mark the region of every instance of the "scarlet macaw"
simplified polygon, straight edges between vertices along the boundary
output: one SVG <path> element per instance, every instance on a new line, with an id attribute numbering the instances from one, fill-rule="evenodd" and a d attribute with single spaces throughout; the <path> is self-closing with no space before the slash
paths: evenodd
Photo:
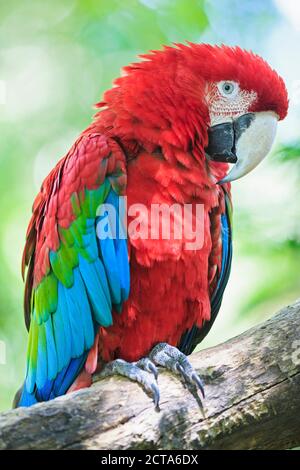
<path id="1" fill-rule="evenodd" d="M 208 332 L 218 313 L 230 271 L 232 249 L 231 240 L 231 207 L 230 182 L 244 175 L 254 168 L 269 152 L 275 135 L 277 122 L 286 116 L 288 105 L 287 92 L 282 78 L 259 56 L 236 47 L 189 44 L 166 48 L 142 56 L 143 61 L 126 66 L 123 74 L 105 94 L 93 122 L 79 137 L 65 157 L 61 159 L 45 180 L 34 203 L 23 256 L 23 275 L 27 266 L 25 293 L 25 318 L 29 334 L 26 379 L 16 399 L 17 406 L 29 406 L 37 402 L 51 399 L 90 384 L 92 375 L 98 369 L 103 376 L 117 373 L 140 382 L 158 405 L 157 365 L 166 367 L 203 390 L 202 382 L 187 357 Z M 204 241 L 201 249 L 187 249 L 187 239 L 143 238 L 133 237 L 97 238 L 97 225 L 103 218 L 97 210 L 109 202 L 118 212 L 126 194 L 128 207 L 136 203 L 143 204 L 149 211 L 152 204 L 204 205 Z M 121 219 L 119 232 L 125 229 Z M 235 163 L 230 172 L 228 163 Z"/>

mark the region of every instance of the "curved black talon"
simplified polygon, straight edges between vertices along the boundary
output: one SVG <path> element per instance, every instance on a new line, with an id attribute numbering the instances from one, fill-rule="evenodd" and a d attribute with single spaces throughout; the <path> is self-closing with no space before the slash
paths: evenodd
<path id="1" fill-rule="evenodd" d="M 195 382 L 201 393 L 203 397 L 204 400 L 205 398 L 205 396 L 204 385 L 198 374 L 194 373 L 193 373 L 191 377 L 194 382 Z"/>
<path id="2" fill-rule="evenodd" d="M 153 383 L 151 386 L 151 387 L 153 391 L 153 400 L 155 407 L 155 408 L 159 409 L 160 393 L 159 389 L 157 385 Z"/>
<path id="3" fill-rule="evenodd" d="M 204 400 L 205 397 L 204 386 L 202 381 L 199 376 L 195 371 L 191 373 L 190 377 L 186 372 L 182 365 L 179 363 L 177 363 L 176 366 L 177 369 L 184 378 L 186 382 L 192 385 L 195 385 L 200 391 Z M 191 383 L 191 379 L 193 383 L 194 381 L 194 384 Z"/>

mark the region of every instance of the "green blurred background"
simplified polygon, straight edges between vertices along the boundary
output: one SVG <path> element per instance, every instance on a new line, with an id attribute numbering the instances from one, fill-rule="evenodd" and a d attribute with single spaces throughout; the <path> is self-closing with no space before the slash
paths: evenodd
<path id="1" fill-rule="evenodd" d="M 300 171 L 300 65 L 298 47 L 300 40 L 300 2 L 292 0 L 139 0 L 46 0 L 38 2 L 33 0 L 0 1 L 0 215 L 0 353 L 6 352 L 6 357 L 0 354 L 0 411 L 10 407 L 13 394 L 23 379 L 27 334 L 24 326 L 22 308 L 23 285 L 20 272 L 21 256 L 32 203 L 43 179 L 61 156 L 66 152 L 75 138 L 89 123 L 93 113 L 92 106 L 119 73 L 121 67 L 136 59 L 137 54 L 175 42 L 187 40 L 196 42 L 225 43 L 250 48 L 265 57 L 286 80 L 290 96 L 290 114 L 280 126 L 277 142 L 272 156 L 250 175 L 233 184 L 234 209 L 234 258 L 231 278 L 225 296 L 221 312 L 212 331 L 201 347 L 215 344 L 228 338 L 265 319 L 280 307 L 296 299 L 300 291 L 300 208 L 298 199 Z"/>

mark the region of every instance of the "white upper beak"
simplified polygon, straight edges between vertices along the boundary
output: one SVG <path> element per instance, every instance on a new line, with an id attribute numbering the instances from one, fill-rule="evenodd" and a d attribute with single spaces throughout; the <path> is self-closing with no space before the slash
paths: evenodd
<path id="1" fill-rule="evenodd" d="M 269 111 L 267 112 L 260 112 L 254 113 L 254 118 L 250 125 L 241 135 L 237 141 L 236 146 L 236 150 L 237 162 L 228 174 L 218 183 L 226 183 L 240 178 L 248 173 L 252 170 L 266 157 L 270 150 L 274 141 L 277 127 L 278 117 L 274 112 Z"/>

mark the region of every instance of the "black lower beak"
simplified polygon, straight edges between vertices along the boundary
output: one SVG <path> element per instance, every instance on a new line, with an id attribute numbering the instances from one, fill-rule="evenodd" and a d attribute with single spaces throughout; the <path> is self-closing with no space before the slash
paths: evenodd
<path id="1" fill-rule="evenodd" d="M 209 143 L 205 150 L 210 160 L 217 162 L 233 163 L 237 163 L 236 148 L 236 142 L 244 131 L 249 127 L 255 116 L 254 113 L 247 113 L 232 121 L 218 124 L 209 128 L 208 133 Z"/>

